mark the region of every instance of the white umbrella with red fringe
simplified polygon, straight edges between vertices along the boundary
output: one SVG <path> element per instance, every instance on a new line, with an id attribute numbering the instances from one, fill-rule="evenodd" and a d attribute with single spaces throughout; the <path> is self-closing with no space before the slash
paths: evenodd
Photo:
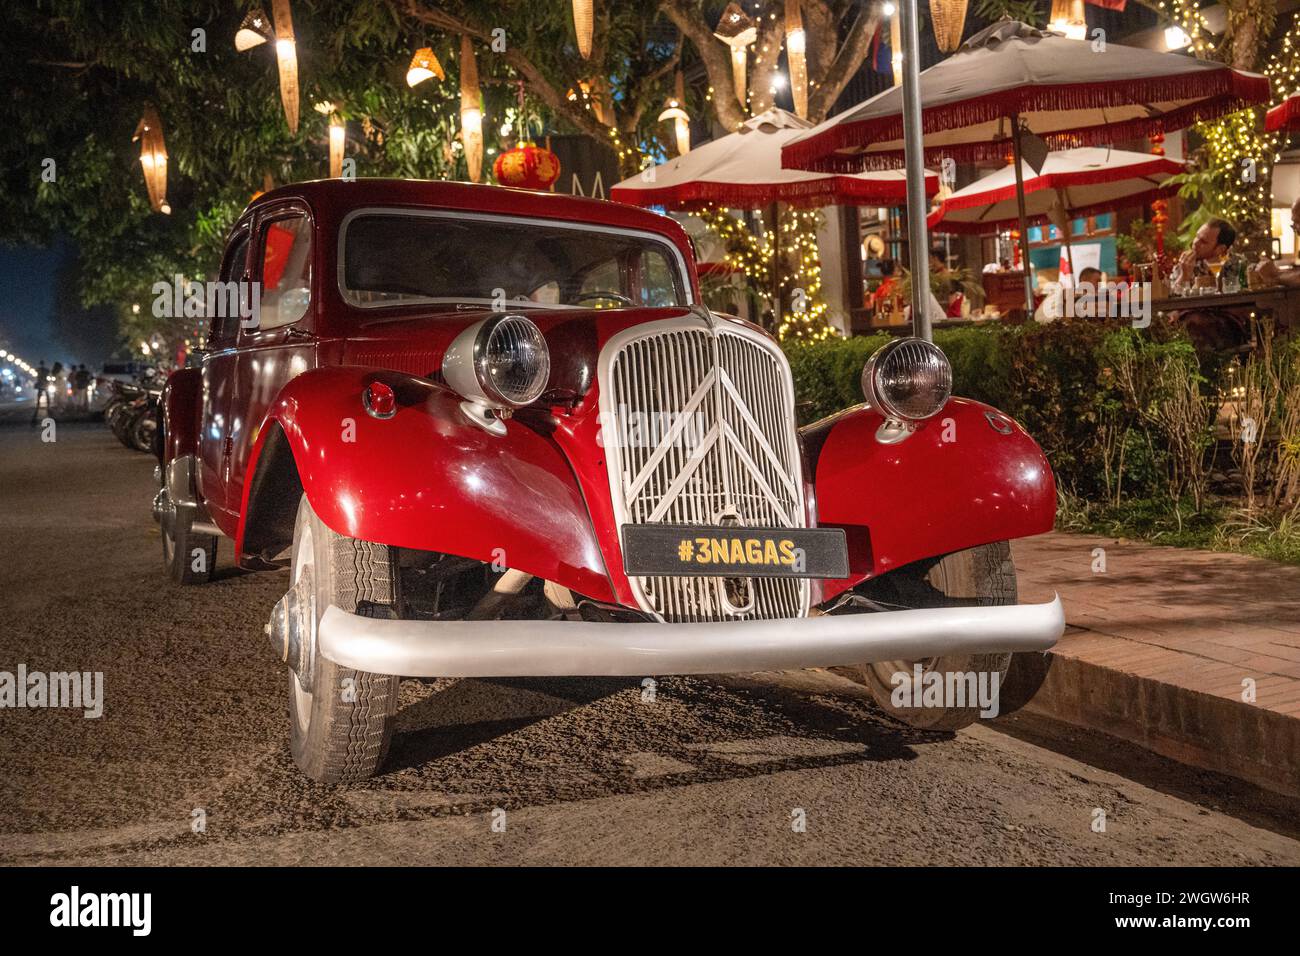
<path id="1" fill-rule="evenodd" d="M 1055 221 L 1061 210 L 1069 220 L 1095 215 L 1125 207 L 1143 205 L 1175 193 L 1178 187 L 1169 183 L 1170 178 L 1184 170 L 1184 162 L 1166 157 L 1092 146 L 1049 153 L 1040 173 L 1036 173 L 1025 163 L 1022 169 L 1026 225 Z M 1015 170 L 1008 165 L 947 196 L 930 214 L 927 224 L 937 232 L 989 234 L 1016 227 L 1019 221 Z"/>
<path id="2" fill-rule="evenodd" d="M 1294 131 L 1300 127 L 1300 94 L 1294 94 L 1284 99 L 1279 105 L 1267 111 L 1265 127 L 1268 132 Z"/>
<path id="3" fill-rule="evenodd" d="M 743 123 L 740 129 L 618 183 L 611 190 L 610 199 L 643 207 L 658 206 L 676 210 L 699 210 L 710 205 L 743 209 L 772 208 L 773 234 L 779 234 L 778 202 L 808 208 L 837 203 L 870 206 L 897 206 L 907 201 L 906 174 L 900 169 L 847 174 L 819 173 L 781 168 L 781 147 L 792 138 L 812 128 L 811 122 L 775 107 Z M 925 194 L 934 195 L 940 186 L 937 174 L 926 172 Z M 774 314 L 779 314 L 779 277 L 773 269 Z"/>
<path id="4" fill-rule="evenodd" d="M 970 37 L 954 55 L 919 74 L 920 123 L 926 162 L 937 163 L 948 157 L 958 162 L 1000 158 L 1012 151 L 1018 188 L 1022 155 L 1089 145 L 1100 145 L 1172 131 L 1269 100 L 1269 81 L 1265 76 L 1234 70 L 1222 63 L 1096 41 L 1074 39 L 1005 19 Z M 904 90 L 894 87 L 792 139 L 783 149 L 784 166 L 832 174 L 893 167 L 904 161 Z M 1026 304 L 1032 313 L 1032 282 L 1026 269 Z M 1028 261 L 1026 229 L 1021 228 L 1022 256 Z"/>
<path id="5" fill-rule="evenodd" d="M 901 169 L 849 174 L 819 173 L 781 168 L 781 148 L 814 125 L 787 111 L 775 107 L 746 121 L 737 132 L 723 136 L 614 185 L 610 199 L 639 206 L 689 210 L 714 205 L 731 208 L 758 209 L 780 202 L 807 208 L 839 203 L 869 206 L 896 206 L 906 201 L 906 176 Z M 926 195 L 938 192 L 938 175 L 927 173 Z"/>

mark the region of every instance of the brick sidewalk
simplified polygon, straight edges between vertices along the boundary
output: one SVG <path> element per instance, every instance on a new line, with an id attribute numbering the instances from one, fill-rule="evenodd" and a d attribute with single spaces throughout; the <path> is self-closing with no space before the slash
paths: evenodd
<path id="1" fill-rule="evenodd" d="M 1239 776 L 1291 795 L 1300 794 L 1300 568 L 1242 555 L 1197 551 L 1101 537 L 1052 533 L 1012 542 L 1022 602 L 1044 601 L 1059 591 L 1066 609 L 1067 634 L 1049 656 L 1043 682 L 1028 708 L 1109 733 L 1178 760 Z M 1244 679 L 1255 680 L 1255 702 L 1242 700 Z M 1105 573 L 1094 573 L 1094 550 L 1104 549 Z"/>

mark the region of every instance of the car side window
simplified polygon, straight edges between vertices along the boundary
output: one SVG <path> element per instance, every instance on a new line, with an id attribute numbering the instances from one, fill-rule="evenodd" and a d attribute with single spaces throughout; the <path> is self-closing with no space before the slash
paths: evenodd
<path id="1" fill-rule="evenodd" d="M 221 266 L 220 279 L 222 283 L 237 283 L 244 277 L 250 235 L 248 230 L 244 229 L 229 243 Z M 241 293 L 236 293 L 233 304 L 237 306 L 232 313 L 229 296 L 225 302 L 227 307 L 219 310 L 211 319 L 208 337 L 211 342 L 229 341 L 234 338 L 240 323 L 238 311 Z"/>
<path id="2" fill-rule="evenodd" d="M 261 226 L 260 311 L 259 329 L 272 329 L 292 324 L 302 319 L 307 312 L 310 301 L 312 225 L 306 214 L 296 213 L 270 220 Z"/>
<path id="3" fill-rule="evenodd" d="M 675 271 L 669 263 L 664 254 L 656 250 L 646 249 L 641 254 L 639 273 L 640 283 L 639 297 L 641 305 L 649 307 L 663 307 L 675 305 L 679 300 Z"/>

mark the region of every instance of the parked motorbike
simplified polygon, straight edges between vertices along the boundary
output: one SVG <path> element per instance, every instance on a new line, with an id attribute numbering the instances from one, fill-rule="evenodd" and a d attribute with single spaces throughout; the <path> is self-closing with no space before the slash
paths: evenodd
<path id="1" fill-rule="evenodd" d="M 114 393 L 105 409 L 104 416 L 109 428 L 124 446 L 143 452 L 154 452 L 154 441 L 159 425 L 159 411 L 162 392 L 160 388 L 151 388 L 116 381 L 113 385 Z"/>

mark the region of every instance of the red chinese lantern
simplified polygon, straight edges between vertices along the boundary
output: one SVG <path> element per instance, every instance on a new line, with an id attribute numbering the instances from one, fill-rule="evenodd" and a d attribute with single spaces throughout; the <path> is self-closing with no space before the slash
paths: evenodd
<path id="1" fill-rule="evenodd" d="M 546 191 L 558 180 L 561 170 L 559 158 L 549 150 L 526 142 L 500 154 L 494 163 L 493 172 L 498 183 L 507 186 Z"/>

